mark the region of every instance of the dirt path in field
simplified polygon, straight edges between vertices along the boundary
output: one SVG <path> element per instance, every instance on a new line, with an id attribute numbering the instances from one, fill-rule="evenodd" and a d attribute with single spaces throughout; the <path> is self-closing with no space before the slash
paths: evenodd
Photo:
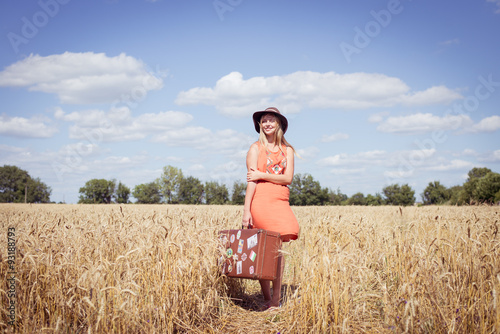
<path id="1" fill-rule="evenodd" d="M 235 298 L 232 305 L 228 306 L 229 310 L 223 313 L 228 314 L 227 319 L 219 319 L 223 322 L 227 321 L 224 325 L 224 327 L 220 329 L 222 333 L 275 333 L 283 333 L 283 329 L 288 327 L 284 321 L 285 317 L 283 315 L 290 306 L 285 303 L 279 308 L 275 308 L 271 310 L 261 310 L 265 303 L 259 284 L 256 281 L 246 285 L 245 294 L 240 298 Z M 282 297 L 286 292 L 290 287 L 285 283 L 282 287 Z"/>
<path id="2" fill-rule="evenodd" d="M 263 311 L 259 309 L 264 305 L 264 300 L 260 294 L 256 294 L 247 296 L 247 298 L 234 300 L 234 304 L 228 306 L 228 309 L 225 311 L 226 317 L 219 319 L 219 324 L 218 333 L 235 333 L 239 334 L 258 333 L 279 333 L 283 329 L 285 324 L 282 320 L 282 313 L 287 309 L 284 307 L 277 309 Z"/>
<path id="3" fill-rule="evenodd" d="M 282 309 L 275 311 L 264 311 L 262 312 L 249 310 L 239 307 L 234 307 L 231 311 L 231 316 L 227 319 L 220 319 L 223 321 L 227 320 L 224 327 L 220 328 L 220 333 L 246 333 L 244 334 L 253 333 L 279 333 L 284 324 L 281 318 Z"/>
<path id="4" fill-rule="evenodd" d="M 216 324 L 209 325 L 205 324 L 203 328 L 199 328 L 199 333 L 233 333 L 237 334 L 262 333 L 283 333 L 283 329 L 289 327 L 285 323 L 283 314 L 287 311 L 287 304 L 281 306 L 283 307 L 262 311 L 265 302 L 257 282 L 253 282 L 246 286 L 244 294 L 238 298 L 234 298 L 231 303 L 223 307 L 222 314 L 217 320 Z"/>

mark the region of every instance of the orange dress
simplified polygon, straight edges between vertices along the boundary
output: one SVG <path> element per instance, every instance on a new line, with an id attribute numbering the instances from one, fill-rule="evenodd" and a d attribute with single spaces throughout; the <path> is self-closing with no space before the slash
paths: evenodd
<path id="1" fill-rule="evenodd" d="M 254 228 L 263 229 L 280 233 L 283 241 L 288 241 L 298 239 L 299 229 L 298 222 L 289 204 L 289 188 L 285 185 L 280 185 L 270 182 L 258 180 L 250 209 L 253 221 Z M 287 162 L 286 155 L 286 148 L 283 144 L 283 150 L 285 154 L 279 150 L 276 152 L 272 152 L 262 147 L 258 142 L 259 150 L 257 169 L 262 172 L 277 174 L 284 174 Z"/>

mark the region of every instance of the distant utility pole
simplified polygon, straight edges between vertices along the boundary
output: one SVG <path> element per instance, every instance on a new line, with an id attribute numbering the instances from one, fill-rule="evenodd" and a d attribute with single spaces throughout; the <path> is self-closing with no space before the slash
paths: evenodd
<path id="1" fill-rule="evenodd" d="M 25 205 L 27 202 L 27 184 L 25 187 Z"/>

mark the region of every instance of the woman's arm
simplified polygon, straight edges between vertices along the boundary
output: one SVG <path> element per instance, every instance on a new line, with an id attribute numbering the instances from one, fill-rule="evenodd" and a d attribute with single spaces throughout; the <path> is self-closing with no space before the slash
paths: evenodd
<path id="1" fill-rule="evenodd" d="M 256 182 L 252 181 L 248 181 L 247 186 L 245 197 L 244 208 L 242 223 L 242 226 L 252 228 L 253 224 L 250 210 L 253 197 L 255 192 L 256 186 Z M 247 172 L 253 169 L 257 169 L 258 153 L 258 149 L 257 144 L 252 144 L 247 154 L 246 165 L 247 163 Z"/>
<path id="2" fill-rule="evenodd" d="M 249 168 L 247 175 L 247 181 L 249 182 L 253 181 L 254 182 L 260 180 L 266 181 L 274 183 L 281 185 L 288 185 L 292 183 L 294 172 L 294 155 L 292 147 L 287 147 L 287 165 L 284 174 L 270 174 L 259 171 L 256 166 L 253 168 Z"/>

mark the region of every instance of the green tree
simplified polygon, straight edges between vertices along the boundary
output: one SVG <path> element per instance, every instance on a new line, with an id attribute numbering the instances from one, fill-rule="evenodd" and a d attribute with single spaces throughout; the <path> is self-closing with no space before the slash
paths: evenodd
<path id="1" fill-rule="evenodd" d="M 210 182 L 206 182 L 204 189 L 206 204 L 211 205 L 215 205 L 226 204 L 228 201 L 229 195 L 227 187 L 223 184 L 219 184 L 218 182 L 212 181 Z"/>
<path id="2" fill-rule="evenodd" d="M 438 181 L 433 181 L 435 182 L 430 182 L 421 195 L 424 204 L 426 205 L 439 204 L 443 204 L 450 200 L 451 196 L 451 192 L 443 185 Z"/>
<path id="3" fill-rule="evenodd" d="M 336 189 L 338 190 L 336 192 L 331 190 L 328 191 L 328 195 L 329 199 L 328 198 L 328 203 L 332 205 L 343 205 L 347 204 L 348 196 L 345 194 L 341 193 L 340 189 Z"/>
<path id="4" fill-rule="evenodd" d="M 116 182 L 115 180 L 95 179 L 91 179 L 85 183 L 85 186 L 80 188 L 79 191 L 80 195 L 78 203 L 89 204 L 99 204 L 103 203 L 108 204 L 112 203 L 112 199 L 115 193 Z"/>
<path id="5" fill-rule="evenodd" d="M 130 194 L 131 193 L 130 188 L 129 188 L 120 182 L 119 183 L 116 190 L 116 202 L 120 204 L 126 204 L 130 202 L 129 200 Z"/>
<path id="6" fill-rule="evenodd" d="M 470 204 L 476 202 L 481 202 L 480 196 L 481 197 L 477 189 L 480 179 L 484 178 L 488 174 L 492 172 L 489 168 L 481 168 L 475 167 L 468 172 L 468 178 L 464 184 L 462 191 L 460 195 L 459 202 L 461 204 Z"/>
<path id="7" fill-rule="evenodd" d="M 290 200 L 290 205 L 304 206 L 313 205 L 324 205 L 328 203 L 329 199 L 329 192 L 327 188 L 321 188 L 320 183 L 314 180 L 310 174 L 295 174 L 292 183 L 289 187 L 290 191 L 289 202 Z"/>
<path id="8" fill-rule="evenodd" d="M 0 202 L 5 203 L 13 202 L 14 203 L 24 203 L 25 201 L 29 203 L 46 203 L 50 202 L 50 195 L 52 190 L 38 178 L 31 178 L 27 171 L 25 171 L 15 166 L 5 165 L 0 168 Z"/>
<path id="9" fill-rule="evenodd" d="M 158 184 L 166 202 L 170 204 L 179 202 L 178 196 L 181 184 L 184 177 L 181 169 L 168 165 L 163 168 L 163 172 L 159 179 L 156 181 Z"/>
<path id="10" fill-rule="evenodd" d="M 200 180 L 194 177 L 190 176 L 182 179 L 179 186 L 178 197 L 179 203 L 186 204 L 201 204 L 204 192 L 204 187 Z"/>
<path id="11" fill-rule="evenodd" d="M 51 189 L 38 178 L 33 178 L 28 182 L 27 189 L 27 203 L 50 203 L 50 197 Z"/>
<path id="12" fill-rule="evenodd" d="M 366 199 L 362 193 L 360 191 L 352 196 L 347 200 L 347 204 L 350 205 L 366 205 Z"/>
<path id="13" fill-rule="evenodd" d="M 135 186 L 132 194 L 137 201 L 135 202 L 138 204 L 157 204 L 161 203 L 162 196 L 160 188 L 157 182 L 151 182 L 146 184 L 142 184 Z"/>
<path id="14" fill-rule="evenodd" d="M 448 204 L 453 205 L 459 205 L 463 204 L 461 201 L 462 194 L 463 190 L 463 186 L 457 185 L 448 189 L 450 196 L 450 200 L 449 198 Z"/>
<path id="15" fill-rule="evenodd" d="M 495 203 L 499 200 L 498 196 L 500 193 L 500 174 L 493 172 L 488 172 L 485 176 L 478 179 L 476 186 L 473 192 L 473 198 L 477 201 L 481 203 Z"/>
<path id="16" fill-rule="evenodd" d="M 380 193 L 378 193 L 375 195 L 368 194 L 366 197 L 366 205 L 371 206 L 376 206 L 383 205 L 384 201 Z"/>
<path id="17" fill-rule="evenodd" d="M 475 179 L 479 179 L 486 176 L 488 173 L 492 172 L 489 168 L 483 167 L 481 168 L 477 167 L 473 167 L 468 173 L 468 181 Z"/>
<path id="18" fill-rule="evenodd" d="M 389 205 L 397 205 L 406 206 L 415 204 L 414 190 L 407 184 L 401 186 L 398 184 L 394 184 L 384 188 L 383 191 L 385 198 L 385 203 Z"/>
<path id="19" fill-rule="evenodd" d="M 235 181 L 233 185 L 232 195 L 231 199 L 231 203 L 235 205 L 242 205 L 244 204 L 246 191 L 247 184 L 243 182 L 237 181 Z"/>

